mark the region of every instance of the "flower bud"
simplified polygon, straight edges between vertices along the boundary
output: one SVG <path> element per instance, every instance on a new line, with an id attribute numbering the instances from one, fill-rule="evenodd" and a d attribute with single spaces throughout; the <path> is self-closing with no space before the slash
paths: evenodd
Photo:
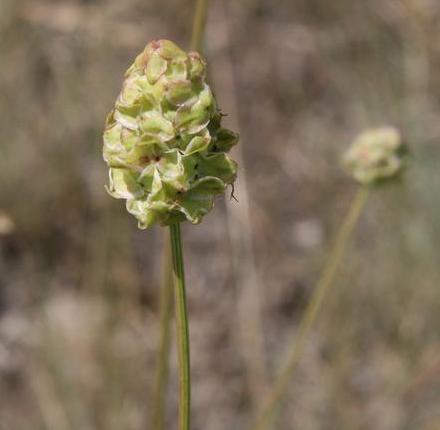
<path id="1" fill-rule="evenodd" d="M 113 197 L 126 200 L 126 209 L 138 219 L 140 228 L 146 228 L 156 223 L 166 225 L 187 220 L 197 225 L 212 208 L 215 197 L 225 191 L 226 187 L 235 181 L 237 165 L 226 153 L 238 142 L 238 134 L 221 127 L 221 115 L 214 96 L 206 81 L 206 62 L 195 52 L 186 53 L 170 41 L 160 40 L 149 43 L 127 71 L 121 92 L 116 101 L 115 106 L 107 118 L 104 136 L 103 156 L 110 170 L 108 191 Z"/>
<path id="2" fill-rule="evenodd" d="M 357 181 L 365 185 L 377 184 L 396 177 L 401 172 L 405 165 L 407 151 L 400 134 L 396 128 L 392 127 L 383 127 L 381 128 L 368 130 L 360 134 L 354 141 L 344 156 L 344 163 L 348 170 Z"/>

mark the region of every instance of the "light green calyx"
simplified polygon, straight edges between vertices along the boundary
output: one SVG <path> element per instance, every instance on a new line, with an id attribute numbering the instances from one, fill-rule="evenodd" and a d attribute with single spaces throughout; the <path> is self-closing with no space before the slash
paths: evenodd
<path id="1" fill-rule="evenodd" d="M 212 208 L 215 197 L 225 191 L 226 187 L 235 181 L 237 165 L 226 153 L 238 142 L 238 135 L 221 126 L 221 115 L 212 92 L 206 81 L 206 62 L 195 52 L 186 53 L 169 40 L 159 40 L 149 43 L 127 71 L 121 92 L 116 101 L 115 106 L 107 118 L 104 134 L 103 157 L 109 167 L 109 185 L 106 189 L 113 197 L 126 200 L 126 209 L 138 219 L 140 228 L 146 228 L 156 223 L 166 225 L 187 220 L 197 225 Z"/>
<path id="2" fill-rule="evenodd" d="M 384 127 L 376 129 L 368 130 L 360 134 L 354 141 L 344 156 L 344 163 L 348 170 L 357 181 L 364 185 L 377 185 L 394 178 L 398 176 L 406 165 L 407 153 L 406 147 L 403 143 L 399 131 L 393 127 Z"/>

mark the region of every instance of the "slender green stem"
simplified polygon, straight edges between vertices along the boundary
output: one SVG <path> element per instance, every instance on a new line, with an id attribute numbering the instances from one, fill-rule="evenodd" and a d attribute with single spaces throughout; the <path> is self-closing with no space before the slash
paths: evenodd
<path id="1" fill-rule="evenodd" d="M 361 187 L 358 191 L 351 205 L 337 237 L 326 265 L 316 286 L 294 339 L 293 345 L 287 357 L 286 364 L 281 371 L 275 382 L 274 386 L 269 392 L 260 415 L 256 421 L 255 430 L 265 430 L 270 428 L 271 420 L 277 407 L 280 403 L 286 392 L 290 381 L 300 361 L 312 326 L 323 303 L 325 297 L 332 285 L 340 263 L 349 242 L 350 238 L 365 205 L 369 191 L 367 187 Z"/>
<path id="2" fill-rule="evenodd" d="M 173 285 L 171 249 L 167 240 L 164 247 L 164 261 L 163 265 L 164 269 L 162 286 L 161 286 L 160 309 L 161 334 L 159 350 L 156 365 L 157 369 L 153 401 L 154 412 L 153 417 L 153 430 L 163 430 L 164 426 L 165 404 L 165 393 L 168 380 L 169 369 L 170 329 L 170 325 L 172 311 Z"/>
<path id="3" fill-rule="evenodd" d="M 190 361 L 189 338 L 188 320 L 186 300 L 183 253 L 181 240 L 180 223 L 170 225 L 170 234 L 173 263 L 174 293 L 175 291 L 175 306 L 177 330 L 179 368 L 179 430 L 189 430 L 190 426 L 190 400 L 191 396 L 190 375 Z"/>
<path id="4" fill-rule="evenodd" d="M 170 337 L 171 301 L 172 284 L 171 269 L 171 251 L 169 248 L 165 251 L 167 255 L 164 261 L 164 266 L 165 272 L 161 295 L 161 338 L 158 359 L 157 370 L 153 401 L 154 408 L 153 421 L 153 430 L 163 430 L 164 425 L 165 401 L 165 390 L 168 379 L 168 361 Z M 196 0 L 191 39 L 191 49 L 197 51 L 201 51 L 205 27 L 208 0 Z M 176 226 L 171 226 L 171 233 L 175 227 Z M 186 373 L 189 380 L 189 369 Z M 189 390 L 188 392 L 188 404 L 189 402 Z M 179 226 L 176 227 L 179 231 Z"/>
<path id="5" fill-rule="evenodd" d="M 195 9 L 192 31 L 191 44 L 191 49 L 195 51 L 201 51 L 203 41 L 204 33 L 206 22 L 206 18 L 208 6 L 208 0 L 195 0 L 197 1 Z"/>

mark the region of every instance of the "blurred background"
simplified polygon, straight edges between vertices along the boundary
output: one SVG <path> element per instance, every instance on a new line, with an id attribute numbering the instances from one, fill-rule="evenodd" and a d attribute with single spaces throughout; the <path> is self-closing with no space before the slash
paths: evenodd
<path id="1" fill-rule="evenodd" d="M 337 280 L 316 325 L 279 416 L 279 430 L 440 430 L 440 98 L 440 3 L 436 0 L 211 0 L 203 50 L 210 63 L 211 81 L 228 125 L 240 131 L 242 139 L 234 157 L 242 160 L 236 195 L 239 203 L 222 198 L 200 226 L 184 225 L 184 235 L 192 352 L 194 430 L 246 430 L 292 339 L 342 219 L 357 187 L 342 170 L 339 158 L 354 136 L 365 128 L 390 124 L 400 127 L 413 153 L 412 164 L 401 183 L 384 187 L 371 196 Z M 151 430 L 152 394 L 160 329 L 159 301 L 162 278 L 164 228 L 138 231 L 135 219 L 126 213 L 123 202 L 109 198 L 104 189 L 108 174 L 100 152 L 103 123 L 120 89 L 123 73 L 149 40 L 168 37 L 187 49 L 189 45 L 194 5 L 193 0 L 0 0 L 0 430 Z M 166 428 L 176 428 L 177 394 L 177 361 L 174 341 L 171 348 Z"/>

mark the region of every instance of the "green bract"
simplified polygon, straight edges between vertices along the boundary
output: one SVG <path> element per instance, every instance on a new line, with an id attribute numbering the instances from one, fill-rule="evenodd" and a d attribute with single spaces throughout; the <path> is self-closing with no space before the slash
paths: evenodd
<path id="1" fill-rule="evenodd" d="M 126 199 L 127 210 L 138 219 L 140 228 L 146 228 L 155 223 L 166 225 L 186 220 L 195 224 L 200 222 L 203 217 L 213 206 L 215 196 L 223 193 L 228 185 L 234 182 L 236 175 L 236 164 L 226 153 L 238 142 L 238 135 L 221 127 L 221 115 L 212 92 L 206 81 L 206 62 L 195 52 L 186 53 L 167 39 L 150 42 L 127 71 L 121 92 L 112 111 L 107 118 L 104 134 L 103 156 L 109 167 L 109 182 L 108 191 L 115 198 Z"/>
<path id="2" fill-rule="evenodd" d="M 406 153 L 406 148 L 402 141 L 401 136 L 398 130 L 392 127 L 384 127 L 376 129 L 368 130 L 360 134 L 354 141 L 344 156 L 344 162 L 347 168 L 355 179 L 359 182 L 365 185 L 378 184 L 395 177 L 400 173 L 405 165 Z"/>

